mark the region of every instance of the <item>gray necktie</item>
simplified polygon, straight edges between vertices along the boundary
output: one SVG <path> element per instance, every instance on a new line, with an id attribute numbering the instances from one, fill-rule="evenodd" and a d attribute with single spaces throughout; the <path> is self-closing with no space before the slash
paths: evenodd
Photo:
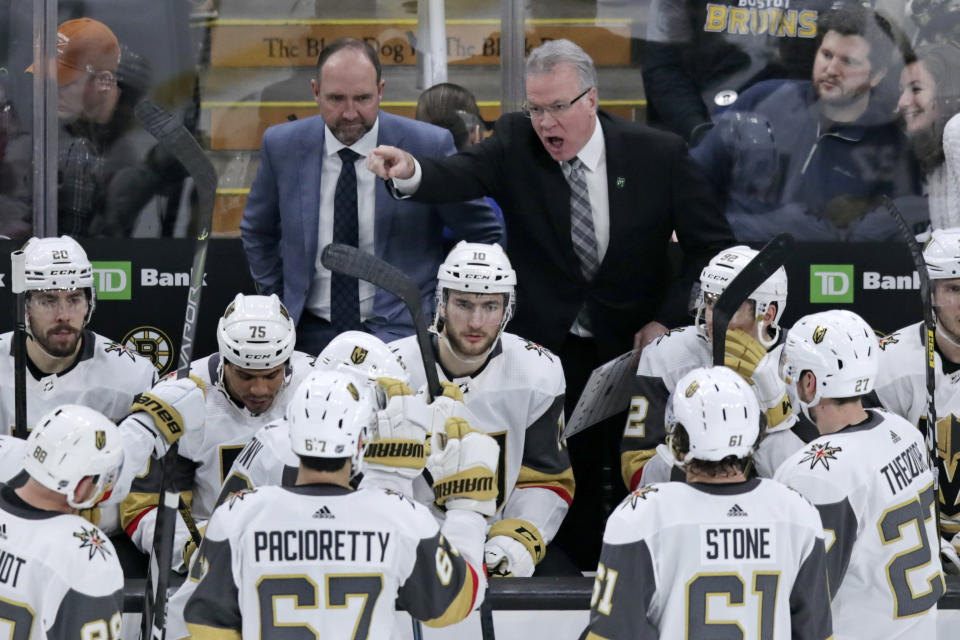
<path id="1" fill-rule="evenodd" d="M 588 281 L 592 280 L 599 267 L 599 251 L 594 227 L 592 210 L 582 163 L 579 158 L 575 157 L 563 165 L 565 175 L 571 190 L 570 208 L 571 212 L 571 232 L 573 247 L 581 263 L 582 272 Z"/>

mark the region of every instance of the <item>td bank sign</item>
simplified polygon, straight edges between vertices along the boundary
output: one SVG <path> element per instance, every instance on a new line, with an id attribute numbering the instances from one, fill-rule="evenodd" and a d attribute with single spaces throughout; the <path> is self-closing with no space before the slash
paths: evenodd
<path id="1" fill-rule="evenodd" d="M 94 276 L 94 282 L 98 300 L 130 300 L 132 291 L 131 262 L 127 261 L 92 261 Z"/>
<path id="2" fill-rule="evenodd" d="M 854 265 L 810 265 L 810 303 L 828 303 L 833 304 L 854 302 Z"/>

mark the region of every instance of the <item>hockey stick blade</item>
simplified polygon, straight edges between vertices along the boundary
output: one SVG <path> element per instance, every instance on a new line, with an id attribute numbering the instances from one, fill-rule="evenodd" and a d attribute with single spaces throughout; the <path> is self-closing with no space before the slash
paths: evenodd
<path id="1" fill-rule="evenodd" d="M 781 233 L 769 241 L 759 252 L 729 284 L 722 293 L 713 308 L 713 317 L 711 330 L 713 362 L 715 366 L 722 366 L 724 362 L 726 333 L 730 320 L 742 304 L 754 291 L 783 265 L 794 244 L 793 237 L 787 233 Z"/>
<path id="2" fill-rule="evenodd" d="M 197 208 L 198 214 L 195 224 L 197 245 L 194 253 L 183 336 L 179 357 L 177 377 L 182 378 L 188 375 L 196 333 L 200 298 L 209 236 L 211 229 L 217 182 L 217 174 L 210 160 L 192 135 L 170 112 L 149 100 L 145 99 L 136 104 L 135 115 L 147 131 L 153 135 L 164 149 L 176 158 L 194 180 L 198 198 Z"/>
<path id="3" fill-rule="evenodd" d="M 401 299 L 412 318 L 425 371 L 428 390 L 431 400 L 443 394 L 437 371 L 431 341 L 422 307 L 420 291 L 416 283 L 399 269 L 379 258 L 349 245 L 332 243 L 323 248 L 321 255 L 321 265 L 332 271 L 367 281 L 387 291 Z"/>

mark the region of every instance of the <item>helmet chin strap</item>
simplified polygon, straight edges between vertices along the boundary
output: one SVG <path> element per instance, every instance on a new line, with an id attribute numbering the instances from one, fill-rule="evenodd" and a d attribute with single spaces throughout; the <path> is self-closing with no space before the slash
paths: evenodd
<path id="1" fill-rule="evenodd" d="M 768 336 L 768 332 L 763 327 L 764 319 L 762 315 L 757 321 L 757 332 L 758 340 L 763 347 L 768 350 L 777 343 L 780 335 L 780 327 L 772 324 L 770 326 L 773 330 L 773 334 L 772 338 Z"/>

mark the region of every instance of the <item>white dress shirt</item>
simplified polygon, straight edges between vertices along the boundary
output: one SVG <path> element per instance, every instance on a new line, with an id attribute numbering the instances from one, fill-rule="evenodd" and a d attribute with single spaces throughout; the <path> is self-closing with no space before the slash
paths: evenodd
<path id="1" fill-rule="evenodd" d="M 316 270 L 304 307 L 315 315 L 330 321 L 331 272 L 322 266 L 320 259 L 323 248 L 333 240 L 334 202 L 336 187 L 342 167 L 342 162 L 338 153 L 345 145 L 338 140 L 325 125 L 324 156 L 322 160 L 318 233 L 318 249 L 315 262 Z M 365 156 L 377 146 L 379 123 L 378 118 L 370 130 L 349 148 L 361 156 L 355 162 L 357 182 L 358 227 L 359 250 L 374 254 L 375 191 L 376 176 L 365 168 Z M 363 322 L 372 316 L 376 287 L 365 281 L 359 280 L 360 317 Z"/>

